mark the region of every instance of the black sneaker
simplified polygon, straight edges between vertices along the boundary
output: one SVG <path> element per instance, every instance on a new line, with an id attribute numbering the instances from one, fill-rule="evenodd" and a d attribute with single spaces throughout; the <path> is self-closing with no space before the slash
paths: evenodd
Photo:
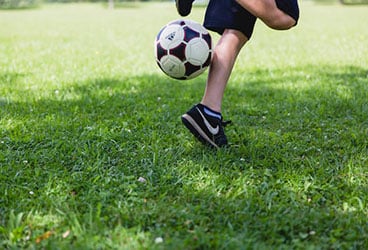
<path id="1" fill-rule="evenodd" d="M 196 138 L 204 144 L 217 148 L 222 147 L 227 145 L 227 139 L 224 133 L 223 127 L 232 121 L 224 122 L 221 115 L 221 119 L 216 117 L 211 116 L 206 114 L 205 109 L 210 110 L 208 111 L 213 112 L 213 111 L 201 104 L 197 104 L 185 114 L 181 118 L 183 123 Z"/>
<path id="2" fill-rule="evenodd" d="M 192 7 L 192 2 L 193 4 L 194 0 L 175 0 L 176 2 L 176 7 L 179 14 L 184 17 L 189 15 L 191 11 Z"/>

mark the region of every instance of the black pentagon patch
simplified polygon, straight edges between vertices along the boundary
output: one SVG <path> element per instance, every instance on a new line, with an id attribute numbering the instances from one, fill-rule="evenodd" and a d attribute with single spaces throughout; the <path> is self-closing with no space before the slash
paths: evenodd
<path id="1" fill-rule="evenodd" d="M 209 48 L 211 49 L 211 38 L 210 34 L 203 34 L 202 37 L 207 43 Z"/>
<path id="2" fill-rule="evenodd" d="M 174 48 L 169 50 L 169 54 L 172 55 L 176 56 L 178 58 L 182 61 L 185 61 L 186 59 L 185 52 L 186 44 L 182 43 L 178 45 L 178 46 Z"/>
<path id="3" fill-rule="evenodd" d="M 162 57 L 166 55 L 167 55 L 167 50 L 163 48 L 160 44 L 159 42 L 156 46 L 157 50 L 157 55 L 156 55 L 158 60 L 161 60 Z"/>
<path id="4" fill-rule="evenodd" d="M 187 26 L 183 28 L 184 30 L 184 38 L 183 40 L 187 42 L 188 42 L 192 39 L 196 37 L 200 37 L 200 33 L 196 32 L 198 31 L 193 30 Z"/>
<path id="5" fill-rule="evenodd" d="M 186 69 L 185 74 L 186 76 L 190 76 L 193 73 L 201 69 L 201 66 L 197 66 L 190 64 L 192 63 L 187 62 L 186 64 L 185 62 L 185 67 Z"/>

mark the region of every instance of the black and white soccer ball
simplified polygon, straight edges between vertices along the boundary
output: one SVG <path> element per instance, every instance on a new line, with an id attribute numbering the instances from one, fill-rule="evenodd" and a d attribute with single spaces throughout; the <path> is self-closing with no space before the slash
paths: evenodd
<path id="1" fill-rule="evenodd" d="M 182 80 L 191 79 L 198 76 L 205 71 L 210 64 L 212 56 L 212 40 L 208 31 L 200 24 L 191 20 L 175 20 L 164 26 L 159 32 L 155 41 L 155 58 L 158 65 L 164 73 L 173 78 Z"/>

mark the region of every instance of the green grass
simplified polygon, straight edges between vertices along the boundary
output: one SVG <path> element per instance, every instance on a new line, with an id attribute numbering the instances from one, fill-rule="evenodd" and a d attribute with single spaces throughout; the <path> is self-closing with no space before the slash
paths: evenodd
<path id="1" fill-rule="evenodd" d="M 206 75 L 184 82 L 168 79 L 159 69 L 153 60 L 153 41 L 158 30 L 167 22 L 178 17 L 173 3 L 144 4 L 110 11 L 98 4 L 60 5 L 45 5 L 40 10 L 0 11 L 0 248 L 11 249 L 299 249 L 368 249 L 368 144 L 368 36 L 366 6 L 316 5 L 305 1 L 301 3 L 301 18 L 298 27 L 287 32 L 273 31 L 258 22 L 252 39 L 240 55 L 225 94 L 224 117 L 234 122 L 226 130 L 231 147 L 215 151 L 207 149 L 193 139 L 181 124 L 180 115 L 201 99 Z M 201 22 L 204 8 L 195 8 L 191 18 Z"/>

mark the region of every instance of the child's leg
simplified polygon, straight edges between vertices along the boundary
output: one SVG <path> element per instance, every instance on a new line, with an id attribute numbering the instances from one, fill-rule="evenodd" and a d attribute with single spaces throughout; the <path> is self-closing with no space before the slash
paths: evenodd
<path id="1" fill-rule="evenodd" d="M 265 24 L 271 28 L 279 30 L 283 30 L 288 29 L 292 27 L 296 24 L 297 20 L 278 8 L 275 0 L 236 0 L 239 4 L 255 16 L 261 19 Z"/>
<path id="2" fill-rule="evenodd" d="M 241 49 L 249 39 L 241 32 L 236 30 L 226 29 L 222 35 L 216 46 L 214 50 L 213 58 L 211 64 L 208 75 L 207 83 L 205 92 L 203 97 L 201 103 L 214 110 L 221 113 L 221 107 L 224 91 L 229 78 L 236 59 Z"/>

